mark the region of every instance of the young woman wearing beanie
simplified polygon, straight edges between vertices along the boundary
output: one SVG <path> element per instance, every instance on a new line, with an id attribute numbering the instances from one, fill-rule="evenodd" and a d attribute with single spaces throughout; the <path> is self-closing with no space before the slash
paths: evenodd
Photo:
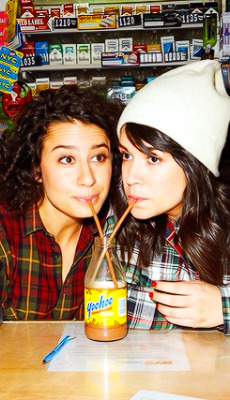
<path id="1" fill-rule="evenodd" d="M 224 88 L 221 67 L 218 61 L 205 60 L 177 68 L 162 75 L 147 85 L 137 93 L 123 111 L 118 124 L 118 133 L 122 158 L 122 177 L 113 188 L 114 209 L 118 219 L 130 200 L 137 199 L 135 204 L 126 220 L 118 237 L 122 260 L 127 272 L 128 290 L 128 320 L 130 328 L 157 329 L 168 329 L 176 327 L 207 328 L 217 327 L 230 335 L 230 186 L 222 181 L 218 171 L 219 161 L 226 141 L 230 116 L 230 100 Z"/>

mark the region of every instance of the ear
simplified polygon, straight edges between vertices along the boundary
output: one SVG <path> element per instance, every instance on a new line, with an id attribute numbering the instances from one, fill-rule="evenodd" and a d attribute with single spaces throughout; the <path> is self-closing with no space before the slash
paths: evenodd
<path id="1" fill-rule="evenodd" d="M 38 167 L 36 168 L 35 168 L 34 172 L 34 176 L 35 182 L 42 183 L 42 180 L 41 171 L 39 167 Z"/>

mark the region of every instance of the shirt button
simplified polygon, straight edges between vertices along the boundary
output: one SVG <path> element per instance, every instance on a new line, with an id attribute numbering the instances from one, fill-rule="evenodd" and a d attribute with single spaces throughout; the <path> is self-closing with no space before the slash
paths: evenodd
<path id="1" fill-rule="evenodd" d="M 59 253 L 57 252 L 53 252 L 52 254 L 52 258 L 56 260 L 59 258 Z"/>

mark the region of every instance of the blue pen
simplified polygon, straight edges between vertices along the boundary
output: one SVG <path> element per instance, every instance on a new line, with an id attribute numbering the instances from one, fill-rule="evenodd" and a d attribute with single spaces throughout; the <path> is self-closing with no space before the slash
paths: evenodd
<path id="1" fill-rule="evenodd" d="M 62 348 L 71 338 L 70 335 L 67 335 L 59 342 L 57 346 L 54 347 L 52 351 L 45 356 L 42 362 L 44 364 L 49 362 Z"/>

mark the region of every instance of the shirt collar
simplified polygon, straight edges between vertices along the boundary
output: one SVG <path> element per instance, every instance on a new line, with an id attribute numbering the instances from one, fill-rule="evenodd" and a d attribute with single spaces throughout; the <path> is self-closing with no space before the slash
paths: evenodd
<path id="1" fill-rule="evenodd" d="M 167 224 L 166 228 L 165 237 L 166 239 L 170 240 L 171 237 L 178 233 L 180 225 L 180 217 L 174 221 L 168 218 L 167 220 Z"/>
<path id="2" fill-rule="evenodd" d="M 37 205 L 35 204 L 27 210 L 25 214 L 23 230 L 23 236 L 25 237 L 37 231 L 42 230 L 45 232 L 47 232 L 42 222 L 39 214 Z"/>
<path id="3" fill-rule="evenodd" d="M 25 237 L 38 231 L 44 231 L 45 235 L 52 236 L 45 228 L 40 217 L 40 216 L 37 205 L 35 204 L 27 210 L 25 214 L 23 230 L 23 237 Z M 89 218 L 84 221 L 84 225 L 83 227 L 84 231 L 85 229 L 89 231 L 92 236 L 96 236 L 98 232 L 95 224 L 93 219 Z"/>

